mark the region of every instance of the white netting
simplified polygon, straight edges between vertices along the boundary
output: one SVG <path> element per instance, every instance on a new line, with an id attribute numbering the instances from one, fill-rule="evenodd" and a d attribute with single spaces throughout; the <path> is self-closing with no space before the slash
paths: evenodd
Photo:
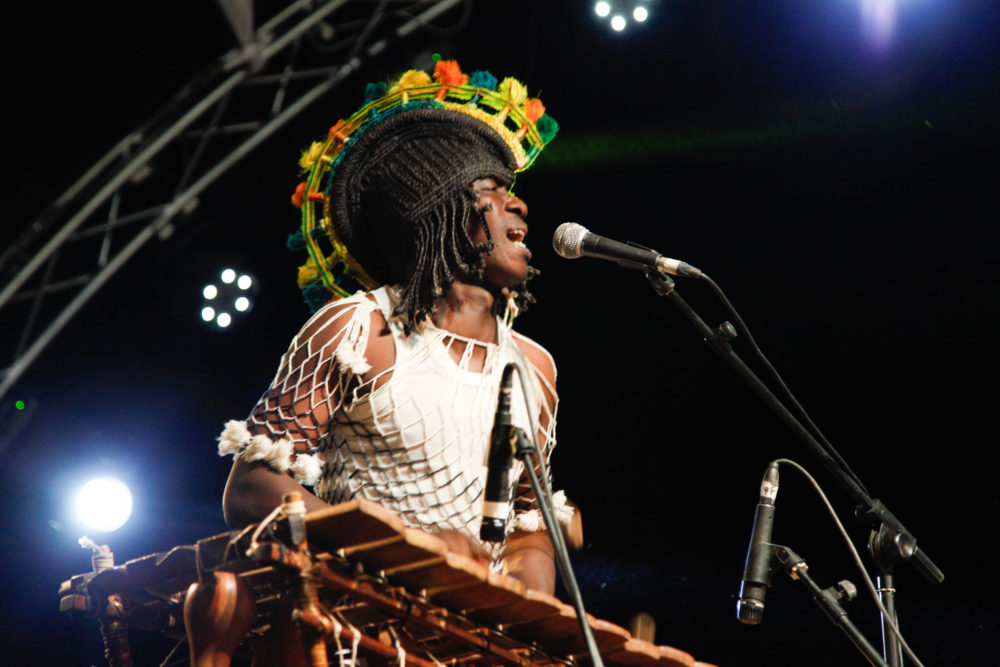
<path id="1" fill-rule="evenodd" d="M 245 434 L 231 421 L 220 442 L 220 452 L 266 461 L 276 470 L 289 471 L 306 484 L 315 481 L 316 495 L 332 504 L 360 497 L 377 501 L 412 526 L 428 530 L 457 529 L 477 537 L 481 514 L 484 465 L 502 370 L 510 361 L 517 361 L 532 372 L 540 443 L 548 457 L 554 444 L 557 398 L 552 382 L 523 354 L 547 362 L 554 378 L 554 365 L 546 351 L 498 322 L 498 342 L 492 345 L 461 337 L 428 325 L 404 337 L 401 324 L 388 319 L 398 297 L 394 290 L 384 288 L 325 306 L 301 330 L 282 359 L 278 374 L 249 417 Z M 514 479 L 518 480 L 511 528 L 541 529 L 534 497 L 520 463 L 515 461 Z M 513 424 L 531 430 L 519 383 L 515 382 L 512 406 Z M 369 360 L 365 352 L 376 349 L 384 356 Z M 378 345 L 369 346 L 369 336 L 379 336 Z M 572 510 L 562 509 L 562 518 L 568 520 Z M 265 437 L 274 451 L 261 446 Z M 492 548 L 495 561 L 502 555 Z"/>

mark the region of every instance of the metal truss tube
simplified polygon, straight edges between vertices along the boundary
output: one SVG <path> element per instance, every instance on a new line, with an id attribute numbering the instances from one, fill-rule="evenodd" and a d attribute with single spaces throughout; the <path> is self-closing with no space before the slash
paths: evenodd
<path id="1" fill-rule="evenodd" d="M 286 123 L 360 67 L 362 61 L 357 58 L 353 58 L 337 69 L 336 73 L 304 94 L 282 112 L 267 123 L 255 134 L 240 145 L 172 201 L 167 210 L 152 226 L 159 227 L 172 217 L 178 209 L 197 196 L 227 170 Z M 462 0 L 443 0 L 397 30 L 396 35 L 401 36 L 405 27 L 415 22 L 421 23 L 434 17 Z M 373 47 L 381 43 L 376 41 Z"/>
<path id="2" fill-rule="evenodd" d="M 40 217 L 28 225 L 28 229 L 34 231 L 46 227 L 52 210 L 57 210 L 68 203 L 115 160 L 126 154 L 130 147 L 141 141 L 141 133 L 134 132 L 121 139 L 115 146 L 103 156 L 72 185 L 50 205 L 49 209 L 43 212 Z M 24 245 L 23 236 L 11 244 L 0 256 L 0 270 L 7 262 L 8 258 L 16 254 L 20 246 Z"/>
<path id="3" fill-rule="evenodd" d="M 153 238 L 173 217 L 232 166 L 286 123 L 360 67 L 362 59 L 354 56 L 338 68 L 329 70 L 334 73 L 297 99 L 226 156 L 166 205 L 134 214 L 130 218 L 139 217 L 159 208 L 156 218 L 140 231 L 96 274 L 46 328 L 27 350 L 5 369 L 0 369 L 0 398 L 4 395 L 50 342 L 83 306 L 139 249 Z M 194 121 L 238 86 L 252 81 L 251 67 L 234 72 L 190 110 L 157 136 L 114 176 L 65 224 L 0 293 L 1 309 L 49 256 L 57 250 L 95 210 L 120 188 L 133 174 L 169 143 L 183 134 Z M 393 37 L 401 38 L 464 0 L 441 0 L 393 31 Z M 332 0 L 329 4 L 290 30 L 298 37 L 347 0 Z M 264 62 L 288 44 L 291 38 L 283 37 L 257 53 L 256 62 Z M 106 164 L 144 139 L 134 133 L 121 142 L 105 159 Z M 383 52 L 392 40 L 384 37 L 370 45 L 362 52 L 369 57 Z M 108 231 L 124 222 L 124 218 L 120 220 L 111 220 L 89 235 Z M 94 168 L 70 190 L 79 191 L 84 183 L 97 176 Z M 313 3 L 305 1 L 295 5 L 304 7 Z M 246 61 L 254 61 L 254 55 L 243 56 Z M 271 22 L 264 27 L 269 29 L 278 22 Z M 267 30 L 257 32 L 265 39 Z"/>
<path id="4" fill-rule="evenodd" d="M 459 3 L 470 0 L 446 0 L 436 4 L 423 13 L 415 17 L 397 29 L 396 34 L 400 37 L 404 37 L 413 32 L 416 28 L 440 15 Z"/>
<path id="5" fill-rule="evenodd" d="M 157 219 L 142 230 L 88 283 L 42 333 L 25 353 L 7 368 L 0 382 L 0 398 L 32 363 L 38 355 L 104 283 L 188 202 L 194 198 L 239 160 L 303 109 L 325 93 L 360 66 L 360 61 L 355 59 L 340 68 L 336 75 L 311 90 L 267 124 L 257 133 L 238 147 L 171 202 Z"/>
<path id="6" fill-rule="evenodd" d="M 48 326 L 28 349 L 6 369 L 0 382 L 0 397 L 2 397 L 6 392 L 56 335 L 115 272 L 157 232 L 157 226 L 151 224 L 141 231 L 85 286 Z"/>
<path id="7" fill-rule="evenodd" d="M 4 306 L 10 298 L 37 269 L 90 215 L 99 206 L 138 170 L 209 108 L 246 78 L 247 74 L 244 69 L 232 75 L 166 130 L 147 147 L 143 149 L 70 219 L 28 263 L 0 292 L 0 309 Z"/>
<path id="8" fill-rule="evenodd" d="M 269 59 L 276 53 L 282 50 L 289 44 L 321 21 L 328 15 L 343 5 L 346 4 L 347 0 L 332 0 L 328 6 L 314 12 L 308 17 L 293 28 L 289 30 L 280 38 L 263 49 L 262 54 L 265 60 Z"/>

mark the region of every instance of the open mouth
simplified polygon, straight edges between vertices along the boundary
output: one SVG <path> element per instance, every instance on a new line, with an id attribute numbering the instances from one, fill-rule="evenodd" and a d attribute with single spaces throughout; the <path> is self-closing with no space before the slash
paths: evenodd
<path id="1" fill-rule="evenodd" d="M 516 245 L 524 246 L 523 240 L 526 235 L 526 230 L 520 229 L 509 229 L 506 234 L 507 238 Z"/>

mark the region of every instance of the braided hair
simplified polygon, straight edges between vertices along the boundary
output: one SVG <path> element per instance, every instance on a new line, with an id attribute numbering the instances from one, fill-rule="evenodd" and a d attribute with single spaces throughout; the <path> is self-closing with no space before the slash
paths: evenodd
<path id="1" fill-rule="evenodd" d="M 477 211 L 473 182 L 484 177 L 509 186 L 513 182 L 515 163 L 511 152 L 487 125 L 461 114 L 433 108 L 419 108 L 396 113 L 374 124 L 345 148 L 343 157 L 327 187 L 331 220 L 340 239 L 372 278 L 379 282 L 402 285 L 401 299 L 392 315 L 403 317 L 407 332 L 436 311 L 436 302 L 458 277 L 484 281 L 485 254 L 494 246 L 482 211 Z M 475 245 L 468 234 L 469 223 L 477 218 L 486 230 L 488 242 Z M 513 289 L 517 307 L 522 310 L 534 301 L 523 284 Z M 497 298 L 495 308 L 499 309 L 502 300 Z"/>

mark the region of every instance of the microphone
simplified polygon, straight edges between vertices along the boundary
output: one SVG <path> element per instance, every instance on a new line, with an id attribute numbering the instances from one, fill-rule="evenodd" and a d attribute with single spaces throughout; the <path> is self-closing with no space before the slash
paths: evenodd
<path id="1" fill-rule="evenodd" d="M 771 462 L 762 479 L 759 501 L 757 507 L 737 604 L 737 617 L 742 623 L 753 625 L 761 623 L 764 610 L 765 591 L 770 587 L 773 570 L 771 544 L 774 514 L 774 503 L 778 491 L 779 479 L 777 462 Z"/>
<path id="2" fill-rule="evenodd" d="M 616 241 L 594 234 L 581 225 L 571 222 L 567 222 L 560 225 L 556 230 L 553 237 L 553 246 L 558 255 L 568 259 L 573 259 L 584 256 L 614 261 L 623 266 L 643 270 L 649 270 L 681 276 L 692 277 L 699 277 L 703 274 L 699 269 L 679 260 L 663 256 L 656 251 Z"/>
<path id="3" fill-rule="evenodd" d="M 511 501 L 510 471 L 513 451 L 511 440 L 512 427 L 511 410 L 512 376 L 516 366 L 510 362 L 503 369 L 500 386 L 497 409 L 491 434 L 489 450 L 487 456 L 487 477 L 484 490 L 483 515 L 480 531 L 480 538 L 485 541 L 502 542 L 506 535 L 506 525 L 510 513 Z"/>

